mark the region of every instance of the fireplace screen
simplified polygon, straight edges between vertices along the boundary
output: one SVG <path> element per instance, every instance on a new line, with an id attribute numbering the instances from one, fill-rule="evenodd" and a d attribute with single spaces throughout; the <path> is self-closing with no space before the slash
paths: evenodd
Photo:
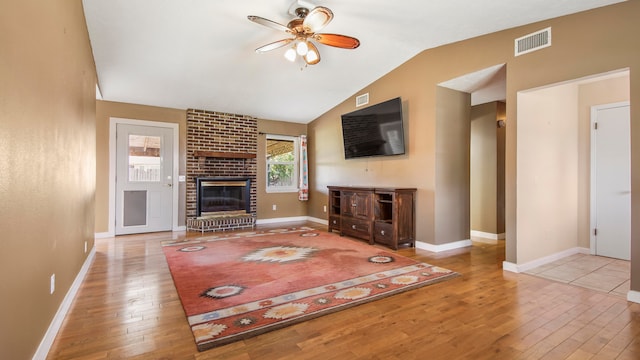
<path id="1" fill-rule="evenodd" d="M 197 216 L 200 217 L 222 215 L 250 213 L 250 179 L 228 179 L 206 178 L 197 178 Z"/>

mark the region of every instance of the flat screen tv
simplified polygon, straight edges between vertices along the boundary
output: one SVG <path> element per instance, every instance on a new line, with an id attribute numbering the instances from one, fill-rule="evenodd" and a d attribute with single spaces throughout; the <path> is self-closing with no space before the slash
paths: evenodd
<path id="1" fill-rule="evenodd" d="M 401 97 L 393 99 L 345 114 L 341 116 L 345 159 L 364 157 L 383 156 L 400 155 L 405 153 L 405 147 Z"/>

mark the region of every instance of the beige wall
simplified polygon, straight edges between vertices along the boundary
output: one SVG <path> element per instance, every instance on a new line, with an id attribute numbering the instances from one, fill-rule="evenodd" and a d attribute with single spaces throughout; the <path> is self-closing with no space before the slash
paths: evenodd
<path id="1" fill-rule="evenodd" d="M 326 202 L 326 185 L 384 185 L 417 187 L 417 241 L 437 244 L 441 240 L 433 238 L 434 221 L 438 216 L 434 204 L 436 160 L 435 149 L 436 124 L 435 117 L 437 84 L 453 78 L 498 64 L 507 64 L 507 87 L 505 183 L 506 259 L 512 263 L 522 263 L 518 246 L 530 246 L 519 241 L 518 192 L 516 186 L 522 178 L 518 171 L 528 165 L 517 163 L 519 133 L 517 92 L 623 68 L 630 68 L 631 115 L 632 121 L 632 193 L 640 190 L 640 126 L 634 119 L 640 119 L 640 97 L 632 95 L 640 92 L 640 47 L 628 46 L 637 42 L 640 24 L 636 19 L 640 11 L 640 1 L 630 1 L 614 5 L 508 30 L 425 51 L 373 83 L 309 124 L 310 143 L 314 144 L 310 153 L 311 169 L 311 199 L 309 205 L 309 215 L 316 217 L 327 218 L 320 210 Z M 355 110 L 354 96 L 369 92 L 371 104 L 398 96 L 402 96 L 409 153 L 399 157 L 345 161 L 343 157 L 340 128 L 340 115 Z M 518 57 L 513 56 L 513 39 L 552 26 L 553 43 L 551 47 Z M 640 221 L 632 224 L 632 289 L 640 290 Z M 640 197 L 632 197 L 632 217 L 640 213 Z"/>
<path id="2" fill-rule="evenodd" d="M 95 94 L 96 74 L 82 8 L 80 1 L 4 1 L 0 13 L 0 146 L 0 243 L 2 247 L 0 254 L 0 359 L 31 359 L 70 287 L 88 255 L 84 250 L 93 248 L 95 175 Z M 55 274 L 55 292 L 50 295 L 49 284 L 51 274 Z"/>
<path id="3" fill-rule="evenodd" d="M 307 125 L 278 121 L 266 120 L 258 119 L 258 132 L 257 173 L 257 221 L 272 219 L 291 217 L 307 216 L 307 201 L 298 201 L 298 193 L 266 193 L 266 134 L 283 135 L 293 136 L 306 135 L 307 131 Z M 274 204 L 277 210 L 272 210 Z"/>
<path id="4" fill-rule="evenodd" d="M 468 240 L 470 236 L 470 164 L 471 94 L 442 87 L 438 87 L 436 91 L 436 123 L 435 214 L 435 232 L 434 236 L 435 244 L 441 244 L 464 240 Z"/>
<path id="5" fill-rule="evenodd" d="M 184 110 L 105 101 L 97 101 L 96 112 L 96 146 L 97 150 L 96 211 L 96 233 L 106 233 L 108 229 L 109 193 L 109 123 L 111 117 L 174 123 L 179 124 L 179 174 L 185 174 L 186 168 L 186 111 Z M 258 220 L 278 218 L 307 216 L 307 202 L 298 201 L 298 193 L 266 193 L 265 188 L 266 179 L 259 175 L 257 179 L 257 214 Z M 258 131 L 265 133 L 297 136 L 305 133 L 308 125 L 258 119 Z M 258 151 L 257 158 L 258 174 L 265 174 L 265 135 L 258 135 Z M 178 224 L 181 226 L 185 224 L 186 189 L 185 183 L 179 183 L 179 215 Z M 272 210 L 272 204 L 277 205 L 277 211 Z"/>
<path id="6" fill-rule="evenodd" d="M 104 124 L 109 116 L 181 123 L 183 110 L 112 104 L 96 113 L 103 104 L 94 101 L 96 76 L 80 1 L 15 1 L 4 4 L 0 17 L 0 47 L 2 51 L 0 71 L 0 117 L 2 124 L 0 135 L 0 207 L 3 251 L 0 256 L 0 289 L 3 305 L 0 315 L 0 357 L 10 359 L 31 358 L 62 300 L 86 258 L 84 243 L 93 248 L 93 233 L 105 231 Z M 307 206 L 309 216 L 325 218 L 326 185 L 368 185 L 417 187 L 417 240 L 437 244 L 442 240 L 434 237 L 435 220 L 439 217 L 435 204 L 436 167 L 436 89 L 437 83 L 498 64 L 507 63 L 506 196 L 507 261 L 520 264 L 527 259 L 520 249 L 533 245 L 520 238 L 517 183 L 524 177 L 518 172 L 528 164 L 518 164 L 519 130 L 517 92 L 621 68 L 630 68 L 629 91 L 631 95 L 632 193 L 640 193 L 640 50 L 636 45 L 639 28 L 640 1 L 628 2 L 488 35 L 425 51 L 359 92 L 368 92 L 372 104 L 402 95 L 408 154 L 391 158 L 343 160 L 339 115 L 355 110 L 354 98 L 350 98 L 309 125 L 310 200 Z M 548 26 L 553 28 L 553 46 L 521 57 L 513 58 L 513 39 Z M 631 288 L 640 292 L 640 221 L 632 223 Z M 632 218 L 640 215 L 640 197 L 632 195 Z M 56 273 L 56 291 L 49 295 L 49 278 Z M 181 152 L 180 171 L 184 173 L 184 156 Z M 99 198 L 99 210 L 94 210 L 94 197 Z M 45 182 L 51 191 L 41 191 Z"/>
<path id="7" fill-rule="evenodd" d="M 109 144 L 110 118 L 119 118 L 160 122 L 175 123 L 179 125 L 179 175 L 186 175 L 186 110 L 139 105 L 106 101 L 96 101 L 96 197 L 95 232 L 99 234 L 109 232 Z M 186 184 L 182 181 L 179 185 L 178 218 L 178 226 L 184 226 L 186 222 Z"/>
<path id="8" fill-rule="evenodd" d="M 345 160 L 342 139 L 340 115 L 355 110 L 355 95 L 308 125 L 309 142 L 310 187 L 309 216 L 326 219 L 328 214 L 323 213 L 323 206 L 327 204 L 327 186 L 332 185 L 381 186 L 413 187 L 417 188 L 416 198 L 417 240 L 434 243 L 434 201 L 435 179 L 434 171 L 435 161 L 435 132 L 429 130 L 435 127 L 435 83 L 425 88 L 423 71 L 428 71 L 422 57 L 417 57 L 377 81 L 357 94 L 369 93 L 370 105 L 401 96 L 402 100 L 404 122 L 406 154 L 397 156 L 353 159 Z M 424 96 L 424 91 L 428 91 L 432 96 Z"/>
<path id="9" fill-rule="evenodd" d="M 527 164 L 518 168 L 517 214 L 518 222 L 518 262 L 524 263 L 575 247 L 578 242 L 577 228 L 578 200 L 577 184 L 578 180 L 578 89 L 576 85 L 569 84 L 518 94 L 518 145 L 517 158 L 518 164 Z"/>
<path id="10" fill-rule="evenodd" d="M 108 195 L 109 173 L 109 122 L 111 117 L 174 123 L 179 123 L 179 155 L 180 159 L 179 174 L 185 174 L 186 164 L 186 111 L 184 110 L 105 101 L 97 101 L 96 115 L 97 119 L 97 179 L 96 206 L 96 233 L 106 233 L 108 229 L 108 211 L 109 199 Z M 297 193 L 265 193 L 265 177 L 258 175 L 257 214 L 259 220 L 288 217 L 298 217 L 307 215 L 307 203 L 298 201 Z M 276 121 L 258 119 L 258 132 L 296 136 L 306 133 L 307 125 Z M 258 174 L 264 174 L 265 168 L 265 135 L 258 135 L 258 151 L 257 158 Z M 186 188 L 185 183 L 180 183 L 179 214 L 179 225 L 185 225 Z M 277 204 L 277 211 L 272 210 L 272 204 Z"/>
<path id="11" fill-rule="evenodd" d="M 522 56 L 509 63 L 507 74 L 507 105 L 507 165 L 507 201 L 506 205 L 507 223 L 507 259 L 512 263 L 523 263 L 516 253 L 519 242 L 517 238 L 509 238 L 510 234 L 519 233 L 517 227 L 520 220 L 515 218 L 515 210 L 517 206 L 516 184 L 521 177 L 518 173 L 518 169 L 527 164 L 517 164 L 516 160 L 517 146 L 515 138 L 519 125 L 514 112 L 517 108 L 516 95 L 518 91 L 537 87 L 629 67 L 631 71 L 631 95 L 640 84 L 640 75 L 632 69 L 640 67 L 640 48 L 624 45 L 634 41 L 632 34 L 637 32 L 640 25 L 634 19 L 640 11 L 640 2 L 632 1 L 562 18 L 547 23 L 553 27 L 553 47 L 526 56 Z M 640 289 L 640 243 L 640 222 L 632 225 L 632 270 L 631 275 L 632 289 Z M 634 125 L 633 119 L 640 117 L 637 112 L 640 105 L 632 100 L 632 130 L 632 171 L 636 171 L 640 163 L 640 129 Z M 640 214 L 640 199 L 632 197 L 632 214 Z M 640 185 L 640 172 L 632 182 L 632 189 Z M 533 30 L 538 26 L 527 26 L 525 30 Z M 541 68 L 541 64 L 551 64 Z"/>

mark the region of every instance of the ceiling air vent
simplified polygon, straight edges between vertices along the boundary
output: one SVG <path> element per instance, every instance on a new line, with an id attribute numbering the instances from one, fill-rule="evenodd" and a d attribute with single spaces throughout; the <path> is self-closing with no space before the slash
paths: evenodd
<path id="1" fill-rule="evenodd" d="M 365 93 L 367 94 L 360 95 L 356 97 L 356 107 L 362 106 L 368 104 L 369 102 L 369 93 Z"/>
<path id="2" fill-rule="evenodd" d="M 551 27 L 529 34 L 519 38 L 515 39 L 515 56 L 521 55 L 538 50 L 551 46 Z"/>

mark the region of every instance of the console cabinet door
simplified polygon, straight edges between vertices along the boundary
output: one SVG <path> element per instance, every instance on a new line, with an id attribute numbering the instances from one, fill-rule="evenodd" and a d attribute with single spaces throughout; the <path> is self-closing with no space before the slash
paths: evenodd
<path id="1" fill-rule="evenodd" d="M 341 215 L 344 217 L 349 217 L 353 216 L 353 206 L 352 208 L 353 202 L 353 192 L 349 192 L 343 191 L 341 197 Z"/>
<path id="2" fill-rule="evenodd" d="M 342 203 L 343 205 L 343 215 L 350 216 L 356 218 L 369 219 L 371 215 L 371 192 L 351 192 L 345 191 L 342 195 L 344 199 Z"/>

